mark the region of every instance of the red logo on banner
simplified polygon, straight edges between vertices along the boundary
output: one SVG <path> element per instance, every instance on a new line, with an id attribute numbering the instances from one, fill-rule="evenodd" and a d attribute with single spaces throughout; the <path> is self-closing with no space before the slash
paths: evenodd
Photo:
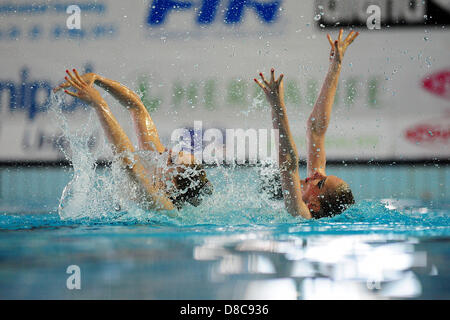
<path id="1" fill-rule="evenodd" d="M 416 144 L 431 145 L 440 144 L 445 145 L 449 143 L 450 133 L 450 119 L 445 117 L 442 119 L 431 120 L 424 123 L 415 125 L 409 128 L 405 132 L 405 136 L 407 140 Z"/>
<path id="2" fill-rule="evenodd" d="M 430 92 L 437 95 L 450 100 L 450 70 L 446 70 L 426 76 L 422 81 L 422 84 L 425 89 Z"/>

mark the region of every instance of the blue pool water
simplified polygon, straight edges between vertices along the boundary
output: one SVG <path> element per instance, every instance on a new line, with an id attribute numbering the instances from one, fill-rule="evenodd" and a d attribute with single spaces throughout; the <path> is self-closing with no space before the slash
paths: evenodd
<path id="1" fill-rule="evenodd" d="M 185 208 L 176 219 L 130 207 L 126 211 L 114 208 L 114 204 L 84 202 L 78 205 L 85 211 L 77 218 L 61 219 L 56 209 L 63 188 L 72 177 L 71 171 L 58 170 L 30 169 L 26 186 L 21 186 L 17 177 L 26 174 L 26 169 L 0 171 L 2 189 L 0 206 L 0 299 L 9 299 L 275 299 L 450 299 L 449 263 L 450 205 L 445 189 L 423 194 L 421 187 L 397 188 L 404 198 L 369 197 L 366 189 L 357 185 L 365 176 L 357 172 L 364 169 L 342 170 L 338 173 L 352 184 L 358 203 L 340 216 L 311 221 L 290 217 L 283 208 L 282 201 L 271 200 L 259 191 L 258 171 L 253 168 L 209 169 L 209 174 L 216 188 L 215 196 L 205 201 L 199 208 Z M 69 276 L 66 272 L 69 265 L 78 265 L 81 271 L 81 290 L 69 290 L 65 284 Z M 401 186 L 402 180 L 401 170 L 381 169 L 374 176 L 392 177 Z M 448 169 L 436 167 L 433 172 L 438 177 L 444 172 L 443 183 L 447 183 Z M 14 203 L 8 195 L 15 188 L 22 188 L 25 193 L 15 193 Z M 408 172 L 404 179 L 416 179 L 422 172 Z M 36 188 L 37 197 L 31 191 L 33 184 L 46 186 L 46 191 Z M 4 185 L 9 181 L 17 181 L 14 185 Z"/>

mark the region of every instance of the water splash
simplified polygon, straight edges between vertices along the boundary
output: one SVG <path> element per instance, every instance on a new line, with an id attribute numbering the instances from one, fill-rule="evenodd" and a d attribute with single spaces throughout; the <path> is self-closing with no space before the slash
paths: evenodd
<path id="1" fill-rule="evenodd" d="M 248 170 L 237 167 L 223 167 L 216 169 L 207 169 L 207 174 L 214 187 L 214 195 L 207 197 L 198 208 L 188 205 L 177 212 L 177 217 L 172 219 L 162 215 L 156 211 L 147 211 L 140 208 L 138 202 L 130 199 L 139 199 L 139 191 L 136 185 L 129 180 L 120 163 L 119 157 L 114 157 L 107 143 L 98 143 L 101 147 L 97 149 L 90 148 L 89 141 L 101 128 L 94 111 L 88 110 L 88 119 L 83 125 L 73 129 L 60 107 L 64 97 L 58 93 L 51 96 L 50 111 L 54 116 L 68 144 L 68 148 L 63 150 L 64 155 L 71 163 L 74 171 L 72 179 L 63 190 L 59 204 L 58 213 L 62 220 L 76 220 L 85 219 L 109 221 L 137 221 L 143 223 L 165 223 L 169 221 L 178 225 L 195 224 L 226 224 L 231 222 L 239 224 L 252 223 L 269 223 L 295 221 L 284 209 L 283 202 L 273 201 L 260 193 L 252 170 Z M 138 155 L 149 166 L 155 166 L 167 171 L 167 155 L 159 155 L 146 151 L 138 151 Z M 111 167 L 101 168 L 97 167 L 97 159 L 107 153 L 113 158 Z M 185 174 L 190 174 L 187 169 Z"/>
<path id="2" fill-rule="evenodd" d="M 163 215 L 156 211 L 147 211 L 140 208 L 137 203 L 130 200 L 130 196 L 136 193 L 135 186 L 130 183 L 118 159 L 114 158 L 110 167 L 100 168 L 95 164 L 99 156 L 110 151 L 107 143 L 101 148 L 92 150 L 89 145 L 89 139 L 99 128 L 99 124 L 93 112 L 89 113 L 86 123 L 78 128 L 71 128 L 65 116 L 58 107 L 61 101 L 61 96 L 52 96 L 53 102 L 51 108 L 69 145 L 69 149 L 63 152 L 71 162 L 74 171 L 72 180 L 63 191 L 58 212 L 61 222 L 57 223 L 50 218 L 49 225 L 84 224 L 117 224 L 121 225 L 142 224 L 180 227 L 185 228 L 190 226 L 216 231 L 238 226 L 255 226 L 286 228 L 288 233 L 327 234 L 351 232 L 383 232 L 426 234 L 449 234 L 450 230 L 449 225 L 448 208 L 436 209 L 428 204 L 393 200 L 386 201 L 374 200 L 360 201 L 342 214 L 334 217 L 315 220 L 307 220 L 290 216 L 285 209 L 283 201 L 274 196 L 279 190 L 264 190 L 264 186 L 276 185 L 276 171 L 273 166 L 247 168 L 236 166 L 212 168 L 206 168 L 208 178 L 214 186 L 214 194 L 206 198 L 198 208 L 188 205 L 178 211 L 177 217 L 173 218 Z M 149 161 L 157 161 L 162 168 L 167 159 L 163 157 L 140 151 L 139 155 Z M 13 216 L 4 221 L 7 228 L 15 228 Z M 41 223 L 37 220 L 34 227 L 38 227 Z"/>
<path id="3" fill-rule="evenodd" d="M 130 203 L 123 195 L 134 195 L 136 191 L 121 168 L 118 159 L 113 159 L 111 167 L 103 169 L 98 168 L 97 161 L 101 156 L 112 153 L 107 143 L 97 143 L 100 147 L 96 149 L 90 147 L 89 142 L 101 130 L 100 125 L 93 110 L 87 110 L 87 121 L 77 127 L 71 126 L 60 107 L 63 100 L 62 94 L 58 93 L 51 96 L 50 112 L 54 117 L 68 144 L 67 149 L 61 149 L 67 160 L 71 162 L 73 169 L 73 178 L 64 189 L 61 196 L 58 212 L 62 220 L 73 220 L 85 218 L 92 218 L 96 219 L 104 217 L 121 216 L 121 212 L 131 210 Z M 133 212 L 138 215 L 143 213 L 137 209 Z"/>

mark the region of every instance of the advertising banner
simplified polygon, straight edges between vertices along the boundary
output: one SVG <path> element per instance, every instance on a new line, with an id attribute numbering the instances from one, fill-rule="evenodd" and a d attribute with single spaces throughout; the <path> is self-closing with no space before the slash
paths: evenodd
<path id="1" fill-rule="evenodd" d="M 65 70 L 75 68 L 83 72 L 93 72 L 122 83 L 139 94 L 154 120 L 163 141 L 169 146 L 173 131 L 182 127 L 194 130 L 194 122 L 201 122 L 202 133 L 208 129 L 217 129 L 224 133 L 228 129 L 271 129 L 270 111 L 260 90 L 253 81 L 260 71 L 268 74 L 271 67 L 285 75 L 285 92 L 290 124 L 301 158 L 305 157 L 305 125 L 328 69 L 330 48 L 326 34 L 336 38 L 340 28 L 357 30 L 361 34 L 349 48 L 346 54 L 327 138 L 327 155 L 329 160 L 412 159 L 448 159 L 450 155 L 449 141 L 450 133 L 450 8 L 448 1 L 428 0 L 413 1 L 407 0 L 392 1 L 320 0 L 313 1 L 279 0 L 195 0 L 73 1 L 22 0 L 18 1 L 0 1 L 0 45 L 1 59 L 0 90 L 0 161 L 50 161 L 64 159 L 60 149 L 64 144 L 60 125 L 49 111 L 51 90 L 64 80 Z M 63 106 L 59 106 L 71 128 L 82 128 L 93 110 L 67 95 Z M 134 143 L 136 139 L 129 114 L 113 98 L 99 88 L 119 121 Z M 92 130 L 92 148 L 100 148 L 103 134 L 101 128 L 97 127 Z"/>

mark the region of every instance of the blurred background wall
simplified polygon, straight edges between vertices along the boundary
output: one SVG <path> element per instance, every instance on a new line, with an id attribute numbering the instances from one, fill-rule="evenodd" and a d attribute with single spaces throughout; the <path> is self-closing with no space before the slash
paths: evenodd
<path id="1" fill-rule="evenodd" d="M 305 156 L 305 121 L 311 110 L 327 70 L 330 47 L 326 37 L 329 32 L 336 39 L 339 28 L 344 27 L 347 33 L 350 27 L 362 33 L 346 53 L 327 141 L 328 160 L 337 164 L 342 161 L 431 162 L 434 168 L 445 172 L 438 185 L 447 197 L 448 171 L 446 164 L 449 158 L 450 114 L 450 6 L 448 1 L 430 0 L 421 1 L 399 0 L 395 1 L 317 0 L 306 1 L 286 0 L 197 0 L 71 1 L 21 0 L 17 1 L 0 1 L 0 41 L 1 63 L 0 86 L 0 160 L 3 164 L 62 160 L 61 146 L 66 146 L 59 124 L 49 112 L 51 89 L 63 81 L 66 69 L 76 68 L 83 72 L 94 72 L 122 83 L 139 93 L 150 112 L 165 143 L 169 143 L 171 133 L 177 128 L 192 128 L 195 121 L 202 121 L 203 127 L 224 130 L 228 128 L 271 128 L 270 111 L 253 79 L 260 72 L 268 73 L 271 67 L 285 74 L 285 90 L 290 122 L 301 157 Z M 67 96 L 61 109 L 72 128 L 82 128 L 92 110 Z M 108 103 L 130 137 L 136 143 L 129 114 L 105 93 Z M 370 29 L 368 25 L 374 26 L 367 9 L 371 4 L 379 7 L 381 20 L 380 28 Z M 104 142 L 102 130 L 96 129 L 91 132 L 93 149 L 101 149 Z M 77 11 L 66 11 L 71 4 L 79 7 L 80 29 L 69 29 L 68 24 L 75 24 Z M 2 189 L 12 190 L 12 183 L 3 176 Z"/>
<path id="2" fill-rule="evenodd" d="M 326 150 L 330 159 L 449 159 L 450 89 L 449 40 L 450 8 L 447 1 L 356 1 L 350 0 L 330 1 L 272 1 L 216 0 L 177 1 L 161 0 L 129 1 L 21 1 L 0 1 L 0 38 L 1 64 L 0 85 L 0 160 L 56 160 L 62 157 L 55 143 L 59 134 L 58 127 L 47 113 L 50 90 L 63 81 L 66 69 L 76 68 L 85 71 L 91 71 L 120 82 L 139 92 L 151 113 L 164 140 L 168 141 L 172 130 L 181 127 L 193 127 L 195 120 L 202 120 L 204 128 L 270 128 L 270 112 L 252 79 L 261 71 L 267 73 L 271 67 L 284 74 L 290 122 L 302 155 L 304 150 L 305 120 L 309 114 L 328 67 L 329 44 L 326 38 L 328 32 L 335 38 L 340 27 L 352 26 L 362 34 L 346 53 Z M 85 121 L 88 110 L 68 96 L 65 109 L 73 127 Z M 371 14 L 365 13 L 370 4 L 377 4 L 381 10 L 381 29 L 367 29 L 366 21 Z M 120 106 L 108 97 L 111 107 L 129 134 L 134 138 L 129 117 Z M 67 24 L 72 15 L 65 11 L 70 4 L 80 7 L 80 29 L 68 29 Z"/>

